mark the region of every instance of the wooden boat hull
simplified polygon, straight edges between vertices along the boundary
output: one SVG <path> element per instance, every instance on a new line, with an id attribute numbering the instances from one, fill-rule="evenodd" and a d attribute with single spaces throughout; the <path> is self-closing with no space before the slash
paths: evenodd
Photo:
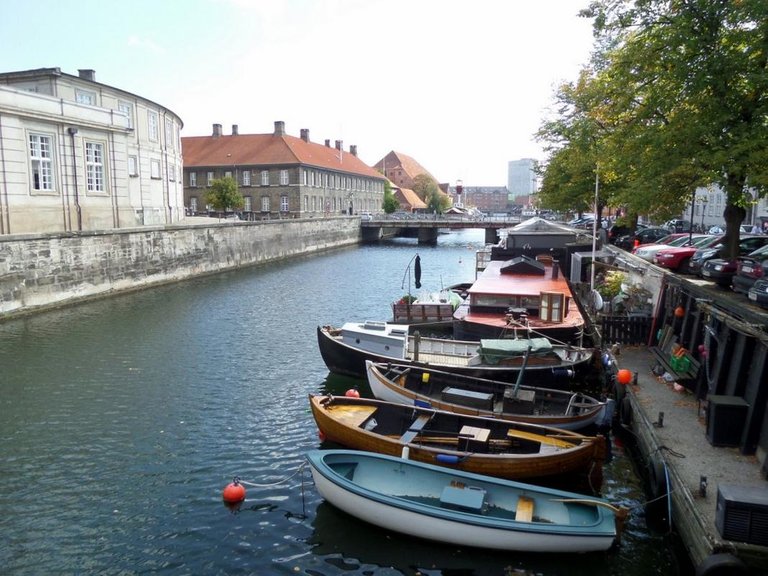
<path id="1" fill-rule="evenodd" d="M 328 326 L 317 326 L 317 336 L 320 353 L 328 369 L 337 374 L 360 378 L 366 378 L 365 361 L 402 363 L 417 366 L 427 366 L 464 375 L 511 382 L 515 382 L 522 366 L 522 358 L 516 359 L 497 364 L 471 364 L 470 359 L 478 350 L 480 342 L 420 337 L 418 357 L 414 351 L 416 344 L 413 336 L 408 336 L 407 347 L 403 352 L 372 351 L 344 342 L 339 330 Z M 594 353 L 592 349 L 576 348 L 558 348 L 559 353 L 566 356 L 571 355 L 571 359 L 567 360 L 530 356 L 525 371 L 525 383 L 531 385 L 540 385 L 567 390 L 589 372 Z M 449 352 L 441 352 L 440 348 L 450 348 Z"/>
<path id="2" fill-rule="evenodd" d="M 608 550 L 618 538 L 616 515 L 608 503 L 599 499 L 588 500 L 578 494 L 486 477 L 374 453 L 342 450 L 314 450 L 307 454 L 315 485 L 323 498 L 346 513 L 382 528 L 409 535 L 455 545 L 512 551 L 559 553 L 576 553 Z"/>
<path id="3" fill-rule="evenodd" d="M 561 429 L 511 421 L 469 416 L 364 398 L 332 397 L 334 396 L 309 395 L 312 413 L 322 437 L 343 447 L 397 456 L 401 455 L 406 446 L 411 460 L 450 467 L 454 469 L 508 479 L 551 479 L 562 476 L 588 478 L 588 485 L 596 492 L 602 484 L 602 465 L 606 450 L 604 436 L 585 436 Z"/>
<path id="4" fill-rule="evenodd" d="M 409 405 L 419 405 L 462 414 L 507 419 L 556 427 L 571 430 L 579 430 L 596 424 L 603 416 L 606 404 L 591 397 L 578 393 L 566 392 L 561 390 L 520 385 L 517 395 L 512 392 L 515 387 L 512 383 L 478 378 L 418 366 L 374 363 L 368 360 L 366 364 L 366 376 L 372 393 L 377 399 Z"/>

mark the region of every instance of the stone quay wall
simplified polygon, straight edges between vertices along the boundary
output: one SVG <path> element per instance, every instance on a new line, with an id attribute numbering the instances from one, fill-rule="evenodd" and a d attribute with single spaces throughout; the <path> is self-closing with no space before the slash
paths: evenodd
<path id="1" fill-rule="evenodd" d="M 5 236 L 0 238 L 0 320 L 84 300 L 219 272 L 357 244 L 362 240 L 359 218 L 332 217 L 319 219 L 305 219 L 259 222 L 218 222 L 77 233 Z"/>

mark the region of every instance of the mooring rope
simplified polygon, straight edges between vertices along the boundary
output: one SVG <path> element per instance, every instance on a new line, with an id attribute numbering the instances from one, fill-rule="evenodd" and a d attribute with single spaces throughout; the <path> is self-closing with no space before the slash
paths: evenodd
<path id="1" fill-rule="evenodd" d="M 242 484 L 253 487 L 262 488 L 270 487 L 279 485 L 286 482 L 294 477 L 298 474 L 302 472 L 306 465 L 306 462 L 303 462 L 297 470 L 292 474 L 287 477 L 280 480 L 276 482 L 267 484 L 259 484 L 248 482 L 239 478 L 238 481 Z"/>

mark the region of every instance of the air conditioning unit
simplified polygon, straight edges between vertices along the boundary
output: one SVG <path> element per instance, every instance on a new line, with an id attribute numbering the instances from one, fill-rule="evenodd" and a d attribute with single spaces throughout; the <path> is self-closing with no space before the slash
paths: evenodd
<path id="1" fill-rule="evenodd" d="M 714 446 L 739 446 L 747 416 L 749 405 L 743 398 L 724 395 L 710 395 L 708 399 L 707 414 L 707 440 Z"/>
<path id="2" fill-rule="evenodd" d="M 719 532 L 724 539 L 764 546 L 768 546 L 768 487 L 755 487 L 723 484 L 718 486 L 718 492 L 715 523 Z"/>

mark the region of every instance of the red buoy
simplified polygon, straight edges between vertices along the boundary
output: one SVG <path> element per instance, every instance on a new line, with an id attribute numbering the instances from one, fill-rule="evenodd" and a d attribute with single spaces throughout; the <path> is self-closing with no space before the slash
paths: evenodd
<path id="1" fill-rule="evenodd" d="M 345 393 L 345 397 L 359 398 L 360 394 L 358 390 L 353 388 L 352 389 L 348 389 Z"/>
<path id="2" fill-rule="evenodd" d="M 244 486 L 235 478 L 232 483 L 228 484 L 224 489 L 222 494 L 224 502 L 231 504 L 242 502 L 245 498 L 246 492 Z"/>
<path id="3" fill-rule="evenodd" d="M 633 375 L 631 371 L 627 369 L 620 369 L 617 373 L 617 379 L 618 383 L 623 385 L 627 385 L 631 383 L 633 378 Z"/>
<path id="4" fill-rule="evenodd" d="M 685 309 L 681 306 L 679 306 L 675 308 L 674 313 L 675 317 L 680 318 L 684 317 L 685 315 Z"/>

